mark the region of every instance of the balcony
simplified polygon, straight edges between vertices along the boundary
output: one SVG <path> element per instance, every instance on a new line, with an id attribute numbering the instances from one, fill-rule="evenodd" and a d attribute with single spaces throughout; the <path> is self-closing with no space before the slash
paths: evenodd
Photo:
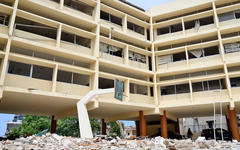
<path id="1" fill-rule="evenodd" d="M 209 67 L 218 66 L 222 64 L 221 56 L 219 55 L 212 55 L 214 56 L 202 57 L 203 58 L 190 59 L 189 62 L 185 61 L 181 61 L 169 63 L 168 64 L 158 65 L 158 72 L 162 73 L 173 72 L 187 70 L 192 69 L 192 70 L 200 68 L 205 68 Z"/>
<path id="2" fill-rule="evenodd" d="M 116 63 L 124 64 L 124 59 L 120 57 L 108 54 L 108 53 L 101 52 L 100 54 L 100 58 L 102 58 L 106 60 L 111 62 Z"/>
<path id="3" fill-rule="evenodd" d="M 231 53 L 225 54 L 225 59 L 227 63 L 227 64 L 238 63 L 240 62 L 240 58 L 239 55 L 240 57 L 240 52 L 234 52 L 236 53 Z"/>
<path id="4" fill-rule="evenodd" d="M 91 89 L 90 87 L 81 85 L 74 84 L 70 84 L 61 82 L 57 82 L 56 87 L 56 92 L 70 95 L 78 95 L 83 96 L 87 94 Z"/>
<path id="5" fill-rule="evenodd" d="M 147 64 L 145 63 L 143 63 L 135 61 L 129 60 L 129 66 L 140 69 L 148 70 L 149 69 Z"/>
<path id="6" fill-rule="evenodd" d="M 129 102 L 137 103 L 148 104 L 154 105 L 154 101 L 153 97 L 148 96 L 146 95 L 134 94 L 130 94 Z"/>

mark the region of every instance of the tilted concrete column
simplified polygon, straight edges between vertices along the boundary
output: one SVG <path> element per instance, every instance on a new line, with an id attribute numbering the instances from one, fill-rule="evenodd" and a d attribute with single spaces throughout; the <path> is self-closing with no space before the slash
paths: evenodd
<path id="1" fill-rule="evenodd" d="M 57 120 L 54 119 L 54 116 L 52 116 L 51 121 L 51 128 L 50 132 L 52 133 L 56 133 Z"/>
<path id="2" fill-rule="evenodd" d="M 167 124 L 166 112 L 164 109 L 163 114 L 161 117 L 161 136 L 164 138 L 168 138 Z"/>
<path id="3" fill-rule="evenodd" d="M 139 121 L 140 127 L 140 136 L 146 136 L 146 119 L 142 110 L 141 112 L 140 110 L 139 115 L 140 123 Z"/>
<path id="4" fill-rule="evenodd" d="M 101 131 L 102 135 L 106 135 L 106 123 L 103 118 L 101 121 Z"/>
<path id="5" fill-rule="evenodd" d="M 240 142 L 240 138 L 238 124 L 236 113 L 234 108 L 232 111 L 230 108 L 230 106 L 228 106 L 228 110 L 229 118 L 230 127 L 232 134 L 233 138 Z"/>

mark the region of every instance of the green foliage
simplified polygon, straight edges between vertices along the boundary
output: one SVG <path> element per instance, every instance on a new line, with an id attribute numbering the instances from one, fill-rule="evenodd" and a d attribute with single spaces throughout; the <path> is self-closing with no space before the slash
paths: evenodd
<path id="1" fill-rule="evenodd" d="M 117 122 L 110 122 L 106 124 L 110 127 L 108 128 L 109 132 L 109 135 L 113 137 L 119 136 L 120 137 L 121 136 L 120 129 L 120 128 Z"/>
<path id="2" fill-rule="evenodd" d="M 15 128 L 10 132 L 9 136 L 16 137 L 23 137 L 31 135 L 37 134 L 47 129 L 49 132 L 50 130 L 50 125 L 51 119 L 48 117 L 43 116 L 39 116 L 25 115 L 22 124 L 19 128 Z M 61 119 L 57 121 L 57 128 L 56 130 L 57 134 L 65 136 L 70 136 L 77 137 L 81 136 L 78 134 L 80 133 L 79 128 L 78 118 L 76 117 L 71 117 L 69 118 Z M 117 123 L 118 122 L 113 122 L 106 124 L 110 127 L 108 128 L 110 136 L 116 137 L 121 135 L 120 133 L 120 129 Z M 101 134 L 101 121 L 98 119 L 90 119 L 90 123 L 92 128 L 93 134 L 96 135 Z"/>

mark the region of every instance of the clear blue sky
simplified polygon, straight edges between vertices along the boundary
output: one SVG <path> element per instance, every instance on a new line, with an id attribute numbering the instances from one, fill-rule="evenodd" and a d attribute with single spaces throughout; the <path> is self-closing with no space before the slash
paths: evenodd
<path id="1" fill-rule="evenodd" d="M 127 0 L 130 2 L 146 10 L 147 10 L 152 7 L 155 6 L 165 3 L 172 1 L 174 0 Z M 13 115 L 0 114 L 0 136 L 4 135 L 5 133 L 6 128 L 6 124 L 8 121 L 12 121 L 13 117 Z M 132 125 L 136 124 L 134 122 L 124 121 L 124 124 L 127 125 Z"/>
<path id="2" fill-rule="evenodd" d="M 146 10 L 147 10 L 152 7 L 155 6 L 165 3 L 172 1 L 174 0 L 126 0 L 128 1 Z"/>

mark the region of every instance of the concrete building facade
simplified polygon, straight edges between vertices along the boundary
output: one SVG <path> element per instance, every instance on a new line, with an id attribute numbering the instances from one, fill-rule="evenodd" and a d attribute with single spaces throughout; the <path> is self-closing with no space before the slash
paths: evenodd
<path id="1" fill-rule="evenodd" d="M 76 103 L 91 90 L 113 88 L 115 78 L 124 82 L 124 98 L 122 102 L 114 99 L 113 94 L 107 94 L 95 97 L 87 105 L 90 117 L 103 118 L 105 122 L 124 119 L 139 120 L 139 127 L 141 135 L 152 135 L 160 129 L 160 125 L 153 124 L 161 120 L 161 131 L 163 136 L 167 138 L 167 128 L 171 130 L 175 126 L 167 124 L 167 119 L 177 122 L 178 118 L 208 116 L 213 115 L 213 103 L 222 103 L 223 113 L 228 114 L 231 124 L 232 131 L 236 131 L 235 138 L 239 140 L 239 133 L 235 129 L 237 124 L 235 112 L 239 113 L 240 98 L 240 37 L 240 15 L 239 8 L 240 4 L 238 0 L 177 0 L 173 2 L 152 8 L 147 12 L 125 1 L 115 0 L 0 0 L 0 55 L 1 59 L 0 90 L 1 101 L 0 106 L 0 113 L 33 114 L 54 116 L 53 120 L 77 114 Z"/>

